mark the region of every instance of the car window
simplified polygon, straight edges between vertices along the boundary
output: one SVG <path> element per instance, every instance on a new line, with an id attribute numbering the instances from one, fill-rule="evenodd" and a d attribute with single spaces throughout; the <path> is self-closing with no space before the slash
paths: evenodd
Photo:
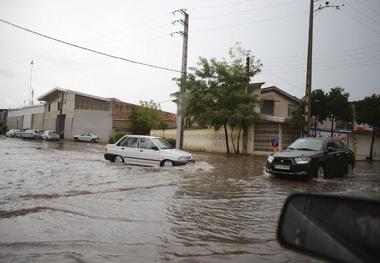
<path id="1" fill-rule="evenodd" d="M 118 141 L 117 146 L 119 146 L 123 145 L 124 141 L 129 137 L 127 137 L 123 138 L 119 143 Z"/>
<path id="2" fill-rule="evenodd" d="M 337 144 L 333 141 L 328 141 L 327 146 L 327 148 L 334 148 L 335 150 L 339 148 L 338 147 Z"/>
<path id="3" fill-rule="evenodd" d="M 138 142 L 138 137 L 128 137 L 124 142 L 122 146 L 133 148 L 137 148 Z"/>
<path id="4" fill-rule="evenodd" d="M 153 140 L 160 149 L 171 149 L 173 148 L 165 139 L 161 138 L 154 138 Z"/>
<path id="5" fill-rule="evenodd" d="M 152 149 L 152 148 L 154 145 L 152 141 L 150 140 L 152 139 L 146 138 L 140 138 L 140 141 L 139 148 L 146 149 Z"/>
<path id="6" fill-rule="evenodd" d="M 340 141 L 336 140 L 338 141 L 335 141 L 335 142 L 337 146 L 337 148 L 342 150 L 346 148 L 345 145 L 346 144 L 344 144 Z"/>

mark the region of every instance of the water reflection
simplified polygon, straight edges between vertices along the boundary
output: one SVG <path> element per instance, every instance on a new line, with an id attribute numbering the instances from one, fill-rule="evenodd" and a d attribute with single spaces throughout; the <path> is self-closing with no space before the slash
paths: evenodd
<path id="1" fill-rule="evenodd" d="M 60 142 L 29 142 L 0 138 L 0 252 L 0 261 L 27 261 L 31 256 L 38 261 L 122 262 L 129 261 L 147 262 L 172 260 L 186 262 L 233 262 L 237 261 L 262 262 L 310 262 L 311 259 L 283 249 L 278 245 L 275 236 L 278 218 L 283 202 L 289 193 L 302 191 L 354 195 L 367 195 L 380 199 L 380 163 L 371 164 L 358 162 L 354 177 L 304 181 L 281 180 L 263 173 L 266 157 L 213 155 L 200 153 L 193 153 L 197 162 L 193 165 L 170 168 L 151 168 L 112 164 L 103 160 L 103 145 L 86 143 Z"/>

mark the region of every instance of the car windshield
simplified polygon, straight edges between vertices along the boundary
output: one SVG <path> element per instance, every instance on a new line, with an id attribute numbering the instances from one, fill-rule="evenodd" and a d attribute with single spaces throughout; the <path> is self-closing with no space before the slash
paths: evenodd
<path id="1" fill-rule="evenodd" d="M 287 149 L 306 150 L 318 151 L 323 149 L 323 140 L 317 139 L 299 139 L 297 140 L 287 147 Z"/>
<path id="2" fill-rule="evenodd" d="M 165 139 L 161 138 L 153 138 L 154 143 L 161 149 L 171 149 L 173 148 Z"/>

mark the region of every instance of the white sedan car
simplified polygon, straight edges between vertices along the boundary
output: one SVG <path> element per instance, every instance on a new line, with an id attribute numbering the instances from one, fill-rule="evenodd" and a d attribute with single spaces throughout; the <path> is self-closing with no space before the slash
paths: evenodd
<path id="1" fill-rule="evenodd" d="M 193 162 L 192 158 L 192 154 L 184 151 L 174 149 L 167 141 L 159 137 L 136 135 L 126 135 L 114 144 L 108 144 L 106 147 L 105 159 L 112 162 L 132 164 L 140 165 L 153 166 L 170 167 L 176 165 L 182 165 Z"/>
<path id="2" fill-rule="evenodd" d="M 36 139 L 41 139 L 41 135 L 39 131 L 37 130 L 31 129 L 29 129 L 20 133 L 20 137 L 23 139 L 33 139 L 38 140 Z"/>
<path id="3" fill-rule="evenodd" d="M 73 137 L 74 141 L 82 141 L 95 142 L 99 139 L 98 135 L 94 134 L 96 133 L 90 132 L 86 132 L 84 133 L 83 133 L 79 135 L 74 135 Z"/>
<path id="4" fill-rule="evenodd" d="M 18 129 L 10 129 L 10 130 L 6 132 L 6 137 L 15 137 L 18 132 L 19 134 L 20 130 Z"/>
<path id="5" fill-rule="evenodd" d="M 55 131 L 47 130 L 48 131 L 44 131 L 41 135 L 42 139 L 45 140 L 59 140 L 60 138 L 59 136 Z"/>

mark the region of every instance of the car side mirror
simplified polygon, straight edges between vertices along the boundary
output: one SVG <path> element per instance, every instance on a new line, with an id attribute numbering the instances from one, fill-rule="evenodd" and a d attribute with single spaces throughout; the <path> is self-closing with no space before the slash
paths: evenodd
<path id="1" fill-rule="evenodd" d="M 327 151 L 330 152 L 334 152 L 336 149 L 333 147 L 327 147 Z"/>
<path id="2" fill-rule="evenodd" d="M 294 194 L 287 198 L 281 214 L 277 232 L 277 238 L 280 244 L 285 247 L 302 253 L 328 260 L 334 262 L 378 262 L 380 255 L 380 202 L 366 199 L 328 195 L 304 194 Z"/>
<path id="3" fill-rule="evenodd" d="M 160 149 L 156 146 L 152 146 L 151 149 L 158 151 Z"/>

